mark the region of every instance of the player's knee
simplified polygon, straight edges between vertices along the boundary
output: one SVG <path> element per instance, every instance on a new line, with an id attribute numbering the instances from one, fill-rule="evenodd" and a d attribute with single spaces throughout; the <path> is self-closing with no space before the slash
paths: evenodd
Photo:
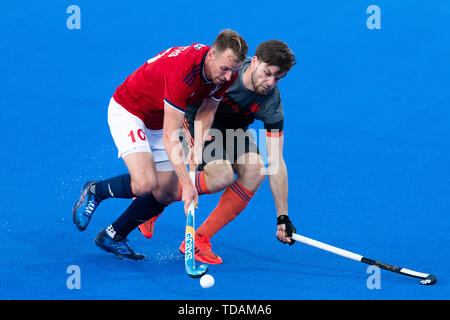
<path id="1" fill-rule="evenodd" d="M 230 186 L 234 181 L 235 179 L 235 174 L 231 166 L 227 166 L 226 169 L 221 172 L 221 180 L 223 184 L 223 188 Z"/>
<path id="2" fill-rule="evenodd" d="M 177 201 L 180 197 L 179 193 L 177 192 L 167 192 L 163 198 L 162 202 L 165 203 L 169 204 Z"/>
<path id="3" fill-rule="evenodd" d="M 209 164 L 204 168 L 205 173 L 208 177 L 208 181 L 213 180 L 216 188 L 220 190 L 227 188 L 229 186 L 234 182 L 235 176 L 233 169 L 231 165 L 223 164 Z"/>
<path id="4" fill-rule="evenodd" d="M 253 165 L 255 166 L 248 167 L 245 171 L 240 174 L 239 178 L 244 181 L 246 185 L 251 186 L 253 190 L 253 188 L 258 188 L 263 182 L 266 176 L 266 171 L 264 165 Z"/>
<path id="5" fill-rule="evenodd" d="M 137 196 L 142 196 L 149 195 L 156 187 L 157 189 L 157 181 L 153 179 L 143 179 L 133 180 L 132 178 L 131 182 L 131 186 L 133 194 Z"/>
<path id="6" fill-rule="evenodd" d="M 261 168 L 259 168 L 253 173 L 252 178 L 253 180 L 258 186 L 262 184 L 266 176 L 265 172 L 265 168 L 263 167 Z"/>
<path id="7" fill-rule="evenodd" d="M 153 193 L 155 197 L 159 202 L 167 205 L 171 203 L 175 202 L 180 199 L 179 191 L 175 190 L 163 190 L 159 188 L 153 189 Z"/>

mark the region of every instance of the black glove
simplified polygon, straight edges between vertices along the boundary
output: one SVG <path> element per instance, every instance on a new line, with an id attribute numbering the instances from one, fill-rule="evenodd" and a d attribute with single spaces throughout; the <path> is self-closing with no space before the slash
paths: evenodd
<path id="1" fill-rule="evenodd" d="M 289 242 L 289 245 L 293 245 L 295 242 L 296 241 L 292 239 L 292 234 L 295 233 L 296 233 L 296 229 L 292 223 L 287 215 L 279 215 L 281 216 L 277 217 L 277 225 L 283 224 L 285 225 L 285 229 L 286 235 L 287 237 L 291 238 L 291 242 Z"/>

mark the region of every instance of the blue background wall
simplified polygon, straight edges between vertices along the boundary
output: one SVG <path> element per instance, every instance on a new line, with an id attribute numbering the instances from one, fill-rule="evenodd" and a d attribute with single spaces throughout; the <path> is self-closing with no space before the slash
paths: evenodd
<path id="1" fill-rule="evenodd" d="M 11 1 L 0 2 L 0 104 L 1 108 L 0 223 L 0 299 L 449 299 L 449 210 L 450 112 L 449 97 L 450 45 L 448 29 L 450 6 L 449 1 L 300 1 L 244 3 L 240 1 L 193 3 L 178 0 L 165 3 L 149 1 Z M 89 179 L 110 177 L 127 170 L 117 155 L 106 120 L 108 102 L 116 87 L 133 71 L 154 55 L 169 47 L 197 42 L 210 44 L 221 29 L 236 29 L 248 42 L 251 55 L 260 42 L 270 39 L 285 40 L 297 56 L 298 63 L 280 84 L 285 112 L 285 157 L 289 174 L 289 213 L 300 234 L 385 262 L 437 275 L 440 279 L 434 287 L 420 286 L 417 280 L 382 271 L 380 290 L 367 289 L 367 266 L 299 243 L 291 247 L 280 244 L 275 238 L 275 210 L 267 179 L 242 215 L 212 239 L 213 250 L 225 260 L 222 265 L 209 267 L 217 285 L 207 290 L 185 275 L 183 260 L 177 249 L 184 236 L 185 217 L 180 203 L 170 206 L 156 224 L 154 237 L 149 241 L 136 232 L 129 235 L 134 247 L 149 257 L 143 262 L 122 261 L 99 250 L 92 241 L 99 230 L 112 222 L 128 205 L 128 200 L 112 200 L 102 203 L 88 229 L 80 234 L 72 224 L 71 209 L 84 182 Z M 69 30 L 66 26 L 67 6 L 77 4 L 81 10 L 81 30 Z M 197 227 L 216 205 L 220 195 L 202 196 L 197 219 Z M 381 10 L 381 30 L 369 30 L 366 25 L 368 5 L 377 4 Z M 78 265 L 81 271 L 81 290 L 69 290 L 66 285 L 69 265 Z"/>

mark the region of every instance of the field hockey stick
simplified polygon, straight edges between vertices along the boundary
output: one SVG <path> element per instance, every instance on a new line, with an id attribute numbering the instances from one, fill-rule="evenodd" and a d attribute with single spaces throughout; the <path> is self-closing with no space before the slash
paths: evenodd
<path id="1" fill-rule="evenodd" d="M 343 257 L 365 263 L 367 264 L 376 266 L 382 269 L 397 273 L 404 275 L 421 279 L 423 279 L 419 282 L 423 285 L 432 285 L 437 282 L 437 278 L 435 275 L 423 273 L 404 268 L 399 267 L 385 263 L 370 259 L 346 250 L 341 249 L 312 239 L 303 236 L 298 234 L 292 233 L 292 239 L 299 242 L 339 255 Z"/>
<path id="2" fill-rule="evenodd" d="M 185 234 L 185 266 L 186 272 L 190 277 L 195 278 L 199 278 L 203 276 L 208 270 L 207 265 L 200 265 L 196 270 L 195 265 L 195 204 L 193 200 L 189 206 L 187 216 Z M 195 167 L 193 159 L 193 154 L 189 155 L 190 156 L 189 169 L 189 175 L 192 182 L 195 187 Z"/>

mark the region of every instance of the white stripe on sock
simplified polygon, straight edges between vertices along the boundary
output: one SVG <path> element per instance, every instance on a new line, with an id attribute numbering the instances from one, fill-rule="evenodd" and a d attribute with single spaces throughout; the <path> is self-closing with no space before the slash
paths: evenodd
<path id="1" fill-rule="evenodd" d="M 114 197 L 114 195 L 110 187 L 110 185 L 108 182 L 108 190 L 111 196 Z"/>

